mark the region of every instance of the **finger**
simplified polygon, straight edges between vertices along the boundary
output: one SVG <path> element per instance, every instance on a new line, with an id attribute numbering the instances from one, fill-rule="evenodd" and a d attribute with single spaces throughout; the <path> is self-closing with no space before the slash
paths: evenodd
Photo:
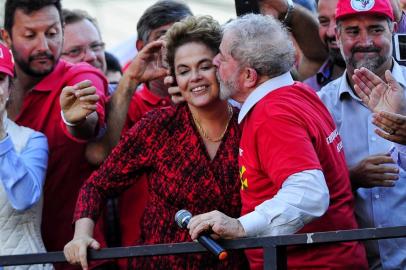
<path id="1" fill-rule="evenodd" d="M 392 187 L 396 185 L 396 181 L 388 180 L 378 180 L 371 182 L 370 188 L 371 187 Z"/>
<path id="2" fill-rule="evenodd" d="M 359 69 L 361 74 L 362 74 L 360 77 L 363 82 L 370 88 L 372 89 L 374 87 L 379 85 L 380 84 L 386 84 L 380 77 L 376 75 L 365 67 L 363 67 Z"/>
<path id="3" fill-rule="evenodd" d="M 172 76 L 166 76 L 164 79 L 164 84 L 168 87 L 172 86 L 174 84 L 175 80 Z"/>
<path id="4" fill-rule="evenodd" d="M 80 263 L 82 267 L 82 268 L 86 270 L 88 268 L 87 257 L 87 245 L 81 245 L 79 248 L 78 252 L 78 256 Z"/>
<path id="5" fill-rule="evenodd" d="M 159 40 L 151 42 L 144 47 L 139 53 L 140 57 L 149 56 L 149 55 L 154 53 L 159 52 L 164 44 L 164 41 L 162 40 Z"/>
<path id="6" fill-rule="evenodd" d="M 74 257 L 71 250 L 72 249 L 70 244 L 68 243 L 69 244 L 65 245 L 64 250 L 64 255 L 67 261 L 72 264 L 73 262 L 74 264 Z"/>
<path id="7" fill-rule="evenodd" d="M 399 83 L 397 81 L 393 76 L 391 72 L 388 70 L 386 70 L 385 75 L 385 79 L 390 87 L 390 89 L 394 90 L 395 91 L 403 90 Z"/>
<path id="8" fill-rule="evenodd" d="M 367 105 L 369 102 L 370 101 L 369 94 L 366 93 L 369 91 L 362 89 L 359 85 L 361 84 L 355 84 L 354 87 L 354 89 L 357 95 L 359 96 L 363 103 Z"/>
<path id="9" fill-rule="evenodd" d="M 380 112 L 376 114 L 376 118 L 389 121 L 395 123 L 399 125 L 403 125 L 406 124 L 406 116 L 399 114 L 383 111 Z"/>
<path id="10" fill-rule="evenodd" d="M 80 97 L 88 95 L 92 95 L 96 93 L 96 88 L 93 86 L 89 86 L 91 87 L 87 87 L 80 90 L 76 90 L 75 92 L 75 96 L 79 98 Z"/>
<path id="11" fill-rule="evenodd" d="M 387 133 L 386 133 L 380 129 L 375 129 L 375 133 L 381 137 L 389 141 L 394 142 L 400 144 L 406 144 L 406 136 L 395 135 L 391 135 Z"/>
<path id="12" fill-rule="evenodd" d="M 99 242 L 95 241 L 97 240 L 92 240 L 92 241 L 89 246 L 93 249 L 97 250 L 100 249 L 100 245 Z"/>
<path id="13" fill-rule="evenodd" d="M 86 102 L 95 103 L 100 99 L 99 95 L 95 94 L 91 95 L 89 95 L 80 97 L 79 100 L 83 102 Z"/>
<path id="14" fill-rule="evenodd" d="M 394 166 L 378 165 L 374 168 L 373 172 L 378 173 L 387 174 L 385 173 L 392 174 L 396 174 L 396 177 L 399 172 L 399 170 L 398 168 Z M 387 178 L 393 180 L 398 178 Z"/>
<path id="15" fill-rule="evenodd" d="M 87 115 L 88 115 L 92 112 L 96 111 L 97 109 L 97 104 L 82 104 L 81 107 L 82 109 L 90 111 Z"/>
<path id="16" fill-rule="evenodd" d="M 391 154 L 388 153 L 384 154 L 380 154 L 371 156 L 367 158 L 368 162 L 370 162 L 370 164 L 372 164 L 376 166 L 382 164 L 395 163 L 393 159 L 390 155 Z"/>
<path id="17" fill-rule="evenodd" d="M 91 85 L 92 87 L 92 81 L 88 80 L 83 80 L 85 81 L 82 81 L 74 85 L 74 89 L 76 90 L 90 87 Z"/>

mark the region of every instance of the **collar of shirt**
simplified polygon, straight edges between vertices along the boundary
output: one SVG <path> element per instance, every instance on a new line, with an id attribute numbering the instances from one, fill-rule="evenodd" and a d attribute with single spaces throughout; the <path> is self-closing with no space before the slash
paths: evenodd
<path id="1" fill-rule="evenodd" d="M 286 86 L 291 85 L 295 82 L 294 81 L 289 71 L 281 75 L 270 79 L 266 81 L 260 85 L 252 92 L 250 94 L 245 101 L 242 106 L 238 118 L 238 123 L 241 123 L 244 118 L 248 113 L 255 105 L 258 102 L 269 93 L 276 89 Z"/>
<path id="2" fill-rule="evenodd" d="M 357 96 L 355 94 L 349 84 L 347 77 L 347 70 L 345 70 L 341 78 L 341 80 L 339 88 L 339 93 L 340 99 L 342 99 L 344 94 L 345 95 L 349 95 L 354 99 L 361 102 L 361 99 Z M 405 88 L 406 84 L 406 82 L 401 69 L 400 65 L 394 60 L 393 59 L 394 66 L 393 64 L 392 72 L 391 70 L 393 76 L 400 85 L 404 88 Z"/>
<path id="3" fill-rule="evenodd" d="M 139 91 L 138 89 L 138 94 L 141 98 L 143 100 L 148 103 L 152 105 L 156 105 L 160 104 L 165 105 L 169 105 L 170 103 L 170 98 L 168 97 L 161 97 L 155 94 L 149 90 L 147 85 L 145 83 L 141 85 Z"/>
<path id="4" fill-rule="evenodd" d="M 320 86 L 321 87 L 332 81 L 332 71 L 334 66 L 333 62 L 328 59 L 321 67 L 317 73 L 316 76 L 316 80 L 317 82 Z"/>

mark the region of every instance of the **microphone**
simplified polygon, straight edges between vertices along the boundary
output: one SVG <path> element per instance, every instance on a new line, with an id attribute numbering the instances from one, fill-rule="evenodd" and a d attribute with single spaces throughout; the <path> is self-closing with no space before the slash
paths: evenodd
<path id="1" fill-rule="evenodd" d="M 208 235 L 200 235 L 197 240 L 201 244 L 209 251 L 213 254 L 220 260 L 225 260 L 228 256 L 227 251 Z M 177 212 L 175 216 L 175 221 L 180 228 L 186 228 L 192 216 L 192 215 L 189 211 L 182 209 Z"/>

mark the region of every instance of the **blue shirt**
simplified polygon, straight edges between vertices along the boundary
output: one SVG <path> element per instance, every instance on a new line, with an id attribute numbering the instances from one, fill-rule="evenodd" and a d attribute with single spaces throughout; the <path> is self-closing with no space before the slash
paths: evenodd
<path id="1" fill-rule="evenodd" d="M 4 188 L 12 207 L 18 210 L 24 210 L 29 208 L 39 201 L 42 193 L 42 189 L 45 177 L 48 159 L 48 146 L 46 136 L 38 132 L 33 132 L 30 137 L 24 149 L 19 154 L 14 150 L 14 146 L 11 138 L 7 135 L 4 139 L 0 141 L 0 181 Z"/>
<path id="2" fill-rule="evenodd" d="M 399 179 L 394 187 L 358 188 L 355 194 L 355 211 L 358 222 L 361 228 L 399 226 L 406 225 L 406 173 L 404 169 L 405 165 L 403 151 L 393 151 L 394 144 L 376 135 L 374 131 L 377 127 L 372 124 L 372 113 L 353 92 L 347 80 L 345 71 L 344 75 L 322 88 L 318 94 L 331 113 L 336 124 L 343 142 L 347 165 L 351 167 L 371 155 L 390 152 L 395 160 L 402 165 L 400 168 Z M 406 269 L 406 238 L 401 238 L 366 242 L 368 259 L 371 269 L 382 267 L 386 269 Z M 406 68 L 400 66 L 395 62 L 393 67 L 392 74 L 399 83 L 406 87 Z"/>

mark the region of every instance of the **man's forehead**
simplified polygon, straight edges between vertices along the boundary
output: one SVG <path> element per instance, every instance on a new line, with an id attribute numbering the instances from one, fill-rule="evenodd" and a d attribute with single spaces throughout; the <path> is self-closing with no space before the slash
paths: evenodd
<path id="1" fill-rule="evenodd" d="M 386 18 L 382 16 L 378 16 L 370 14 L 360 14 L 358 15 L 350 16 L 340 19 L 340 23 L 344 25 L 359 25 L 362 21 L 363 23 L 376 24 L 383 24 L 387 22 L 387 20 Z"/>
<path id="2" fill-rule="evenodd" d="M 55 6 L 51 5 L 28 13 L 22 9 L 18 8 L 15 12 L 14 17 L 14 25 L 20 25 L 25 26 L 29 28 L 34 28 L 38 26 L 42 26 L 46 25 L 50 26 L 61 23 L 61 21 L 59 13 Z"/>

